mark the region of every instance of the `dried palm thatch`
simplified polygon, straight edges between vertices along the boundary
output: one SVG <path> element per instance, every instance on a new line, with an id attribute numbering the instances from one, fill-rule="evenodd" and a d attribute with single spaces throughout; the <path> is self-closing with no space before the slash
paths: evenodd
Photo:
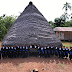
<path id="1" fill-rule="evenodd" d="M 26 45 L 26 43 L 29 47 L 30 44 L 37 44 L 38 45 L 39 44 L 41 46 L 47 46 L 48 44 L 51 45 L 58 46 L 62 46 L 62 43 L 61 42 L 57 37 L 51 27 L 48 22 L 44 17 L 35 6 L 31 1 L 29 4 L 17 19 L 12 26 L 6 35 L 3 40 L 2 45 L 14 45 L 12 46 L 16 45 L 14 46 L 19 45 Z"/>

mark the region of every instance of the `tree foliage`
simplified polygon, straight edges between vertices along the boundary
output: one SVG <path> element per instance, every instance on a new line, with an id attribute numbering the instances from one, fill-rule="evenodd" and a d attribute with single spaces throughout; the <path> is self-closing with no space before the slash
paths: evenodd
<path id="1" fill-rule="evenodd" d="M 17 16 L 10 15 L 12 16 L 6 16 L 5 14 L 2 16 L 0 16 L 0 41 L 3 40 L 3 39 L 7 32 L 15 21 L 17 17 Z"/>

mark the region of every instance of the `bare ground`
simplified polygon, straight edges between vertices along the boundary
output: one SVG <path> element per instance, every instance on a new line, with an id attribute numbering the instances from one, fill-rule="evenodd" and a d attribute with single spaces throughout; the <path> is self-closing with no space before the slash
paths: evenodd
<path id="1" fill-rule="evenodd" d="M 35 67 L 36 68 L 40 71 L 38 72 L 72 72 L 72 61 L 71 61 L 68 59 L 58 59 L 60 58 L 56 59 L 55 57 L 49 58 L 43 58 L 33 57 L 30 57 L 26 58 L 18 58 L 14 59 L 16 58 L 8 59 L 1 59 L 0 62 L 0 72 L 14 72 L 12 71 L 17 72 L 31 72 L 29 70 L 31 69 L 32 71 Z M 44 70 L 41 69 L 45 68 L 44 69 Z"/>

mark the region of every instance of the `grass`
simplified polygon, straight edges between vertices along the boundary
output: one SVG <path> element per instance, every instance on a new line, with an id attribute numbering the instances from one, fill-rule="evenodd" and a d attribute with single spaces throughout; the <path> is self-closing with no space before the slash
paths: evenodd
<path id="1" fill-rule="evenodd" d="M 57 69 L 58 69 L 58 68 L 57 67 Z"/>
<path id="2" fill-rule="evenodd" d="M 64 47 L 68 46 L 68 48 L 72 47 L 72 42 L 62 42 L 63 46 L 66 46 Z"/>
<path id="3" fill-rule="evenodd" d="M 21 68 L 21 66 L 18 66 L 18 68 Z"/>
<path id="4" fill-rule="evenodd" d="M 22 64 L 24 63 L 21 63 L 18 67 L 18 68 L 22 68 Z"/>
<path id="5" fill-rule="evenodd" d="M 58 66 L 62 68 L 63 70 L 66 64 L 60 63 L 62 64 L 58 64 Z"/>

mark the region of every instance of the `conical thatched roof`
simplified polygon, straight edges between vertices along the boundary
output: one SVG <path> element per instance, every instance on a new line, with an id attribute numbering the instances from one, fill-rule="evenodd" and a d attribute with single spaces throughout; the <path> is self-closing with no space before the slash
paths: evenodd
<path id="1" fill-rule="evenodd" d="M 10 29 L 7 34 L 4 38 L 3 43 L 2 41 L 2 45 L 15 45 L 16 47 L 17 44 L 21 45 L 25 45 L 28 44 L 26 45 L 34 44 L 38 44 L 36 45 L 40 44 L 41 46 L 45 46 L 46 45 L 47 47 L 48 44 L 56 46 L 57 45 L 58 46 L 62 45 L 61 41 L 59 40 L 50 26 L 48 22 L 44 17 L 39 11 L 32 3 L 31 1 L 29 4 L 17 19 Z"/>

